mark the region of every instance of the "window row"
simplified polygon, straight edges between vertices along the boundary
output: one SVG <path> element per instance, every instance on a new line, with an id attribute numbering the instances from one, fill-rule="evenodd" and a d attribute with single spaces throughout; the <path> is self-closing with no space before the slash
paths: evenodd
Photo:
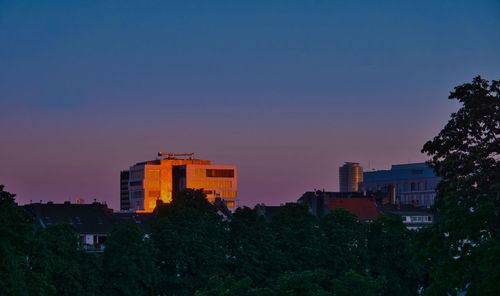
<path id="1" fill-rule="evenodd" d="M 194 180 L 189 182 L 189 187 L 194 188 L 232 188 L 232 181 L 228 180 Z"/>
<path id="2" fill-rule="evenodd" d="M 408 223 L 432 223 L 433 219 L 433 217 L 431 216 L 401 216 L 403 222 Z"/>

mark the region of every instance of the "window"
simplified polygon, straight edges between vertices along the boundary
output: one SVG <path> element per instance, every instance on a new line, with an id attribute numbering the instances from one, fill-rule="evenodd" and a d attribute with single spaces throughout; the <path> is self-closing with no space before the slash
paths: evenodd
<path id="1" fill-rule="evenodd" d="M 222 191 L 220 195 L 221 197 L 226 198 L 236 198 L 236 196 L 237 192 L 235 191 Z"/>
<path id="2" fill-rule="evenodd" d="M 206 177 L 220 177 L 233 178 L 234 176 L 234 170 L 230 169 L 207 169 L 206 172 Z"/>
<path id="3" fill-rule="evenodd" d="M 141 170 L 137 170 L 135 171 L 131 171 L 130 175 L 130 179 L 143 179 L 144 173 L 145 172 Z"/>
<path id="4" fill-rule="evenodd" d="M 228 180 L 195 180 L 190 182 L 189 186 L 194 189 L 199 188 L 231 188 L 232 186 L 232 181 Z"/>
<path id="5" fill-rule="evenodd" d="M 160 177 L 160 170 L 156 169 L 151 169 L 147 171 L 147 178 L 154 179 L 159 179 Z"/>
<path id="6" fill-rule="evenodd" d="M 131 192 L 131 198 L 134 199 L 142 199 L 143 197 L 143 192 L 141 191 L 135 191 Z"/>
<path id="7" fill-rule="evenodd" d="M 132 181 L 131 183 L 130 181 L 130 186 L 142 186 L 142 181 Z"/>
<path id="8" fill-rule="evenodd" d="M 421 223 L 423 219 L 422 218 L 424 217 L 420 216 L 412 216 L 411 218 L 411 222 L 416 223 Z"/>

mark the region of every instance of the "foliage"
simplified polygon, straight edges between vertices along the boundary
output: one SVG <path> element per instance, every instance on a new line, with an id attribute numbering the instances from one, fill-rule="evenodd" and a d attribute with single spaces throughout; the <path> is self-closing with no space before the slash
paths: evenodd
<path id="1" fill-rule="evenodd" d="M 369 263 L 368 269 L 371 275 L 377 278 L 384 278 L 385 282 L 383 290 L 384 295 L 415 295 L 419 286 L 419 277 L 417 263 L 413 254 L 411 245 L 412 239 L 411 234 L 402 223 L 400 219 L 389 217 L 382 217 L 369 224 L 367 235 L 367 243 Z"/>
<path id="2" fill-rule="evenodd" d="M 103 260 L 103 273 L 102 290 L 104 295 L 154 295 L 157 276 L 158 272 L 155 265 L 154 259 L 154 255 L 150 241 L 144 238 L 144 234 L 133 221 L 126 221 L 115 225 L 107 242 Z"/>
<path id="3" fill-rule="evenodd" d="M 337 209 L 320 219 L 320 225 L 321 229 L 326 239 L 326 248 L 329 255 L 323 258 L 329 270 L 335 277 L 346 271 L 353 269 L 362 272 L 365 268 L 365 263 L 367 259 L 366 238 L 366 227 L 358 221 L 357 217 L 343 209 Z"/>
<path id="4" fill-rule="evenodd" d="M 79 260 L 82 254 L 78 249 L 78 240 L 73 228 L 67 224 L 53 225 L 46 228 L 37 229 L 36 236 L 33 242 L 30 257 L 30 266 L 35 275 L 42 279 L 47 286 L 43 289 L 45 294 L 52 295 L 83 295 L 83 289 L 81 279 L 80 263 Z"/>
<path id="5" fill-rule="evenodd" d="M 436 209 L 444 218 L 437 226 L 432 245 L 427 246 L 431 250 L 442 255 L 440 258 L 435 258 L 435 267 L 430 268 L 429 273 L 435 279 L 429 284 L 428 293 L 447 293 L 456 294 L 460 290 L 465 291 L 469 287 L 475 287 L 478 280 L 484 286 L 484 282 L 474 275 L 480 274 L 482 270 L 489 268 L 483 260 L 484 256 L 494 253 L 491 248 L 499 242 L 500 234 L 500 81 L 489 82 L 478 76 L 472 82 L 457 86 L 448 98 L 461 102 L 462 106 L 457 112 L 452 114 L 450 120 L 435 138 L 425 144 L 422 151 L 431 156 L 430 164 L 442 179 L 439 184 L 436 202 Z M 500 293 L 500 287 L 495 284 L 497 294 Z M 471 294 L 475 291 L 471 288 Z"/>
<path id="6" fill-rule="evenodd" d="M 316 217 L 312 216 L 304 205 L 289 203 L 282 207 L 280 211 L 276 216 L 272 218 L 271 225 L 276 236 L 279 248 L 281 249 L 285 257 L 284 270 L 289 271 L 311 270 L 316 269 L 322 266 L 324 262 L 323 260 L 326 256 L 325 240 L 320 230 L 318 221 Z"/>
<path id="7" fill-rule="evenodd" d="M 230 226 L 229 244 L 231 252 L 231 273 L 238 278 L 244 278 L 248 277 L 254 285 L 261 286 L 267 285 L 281 273 L 281 267 L 283 264 L 283 253 L 279 250 L 275 235 L 267 222 L 257 214 L 257 211 L 245 207 L 237 209 L 233 216 L 229 226 Z"/>
<path id="8" fill-rule="evenodd" d="M 354 271 L 350 270 L 334 280 L 333 281 L 333 288 L 332 288 L 334 296 L 375 296 L 380 295 L 382 288 L 382 283 L 380 279 L 376 280 L 369 276 L 360 274 Z"/>
<path id="9" fill-rule="evenodd" d="M 160 271 L 160 282 L 159 286 L 160 292 L 169 295 L 191 295 L 197 290 L 205 286 L 210 277 L 223 273 L 228 266 L 227 227 L 213 205 L 206 200 L 202 190 L 188 190 L 175 195 L 171 204 L 161 206 L 158 212 L 158 218 L 153 228 L 152 239 L 158 251 L 156 261 Z"/>
<path id="10" fill-rule="evenodd" d="M 328 289 L 330 285 L 327 273 L 323 270 L 306 270 L 299 272 L 285 272 L 278 280 L 275 290 L 277 296 L 324 296 L 329 295 Z"/>
<path id="11" fill-rule="evenodd" d="M 250 278 L 246 277 L 239 278 L 231 275 L 224 276 L 215 276 L 211 278 L 205 288 L 196 291 L 195 295 L 198 296 L 269 296 L 273 295 L 272 291 L 268 288 L 252 288 L 252 281 Z"/>
<path id="12" fill-rule="evenodd" d="M 3 190 L 4 186 L 0 184 L 0 290 L 7 295 L 27 295 L 25 284 L 29 277 L 29 273 L 28 261 L 26 260 L 30 243 L 32 231 L 32 220 L 29 215 L 17 206 L 14 199 L 15 195 Z"/>

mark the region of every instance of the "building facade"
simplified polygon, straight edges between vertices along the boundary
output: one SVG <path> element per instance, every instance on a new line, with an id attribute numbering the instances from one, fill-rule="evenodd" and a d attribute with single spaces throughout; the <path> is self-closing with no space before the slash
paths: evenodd
<path id="1" fill-rule="evenodd" d="M 440 179 L 435 174 L 432 168 L 423 163 L 413 163 L 411 164 L 406 164 L 392 165 L 391 170 L 382 170 L 370 172 L 364 172 L 363 177 L 362 190 L 375 192 L 380 191 L 386 194 L 391 204 L 412 205 L 418 207 L 430 207 L 435 203 L 436 189 Z"/>
<path id="2" fill-rule="evenodd" d="M 415 207 L 411 205 L 400 205 L 387 204 L 379 206 L 379 208 L 384 215 L 399 218 L 403 223 L 409 230 L 418 230 L 422 228 L 430 226 L 436 223 L 436 213 L 430 209 L 419 207 Z"/>
<path id="3" fill-rule="evenodd" d="M 168 203 L 172 201 L 172 197 L 175 192 L 183 190 L 187 188 L 194 189 L 203 189 L 209 200 L 213 202 L 216 198 L 220 198 L 226 202 L 228 208 L 234 208 L 236 204 L 237 190 L 237 173 L 236 166 L 232 165 L 218 165 L 212 164 L 210 160 L 203 160 L 191 158 L 185 159 L 180 159 L 171 157 L 138 163 L 130 167 L 128 184 L 129 198 L 130 205 L 128 211 L 141 212 L 152 212 L 156 206 L 157 201 Z"/>
<path id="4" fill-rule="evenodd" d="M 315 216 L 321 217 L 337 209 L 344 209 L 357 217 L 361 221 L 372 221 L 378 218 L 381 214 L 373 197 L 367 196 L 360 192 L 333 192 L 318 191 L 314 192 L 305 192 L 297 201 L 297 203 L 305 205 L 309 210 L 309 212 Z"/>
<path id="5" fill-rule="evenodd" d="M 33 217 L 36 224 L 42 228 L 45 228 L 54 225 L 67 224 L 72 226 L 79 238 L 79 245 L 81 249 L 87 252 L 103 252 L 105 247 L 105 243 L 112 229 L 115 220 L 112 209 L 108 209 L 107 205 L 95 202 L 91 204 L 71 204 L 69 201 L 62 204 L 54 204 L 52 201 L 45 204 L 39 203 L 28 204 L 23 206 Z"/>
<path id="6" fill-rule="evenodd" d="M 128 185 L 129 187 L 129 171 L 121 171 L 120 174 L 120 210 L 123 211 L 129 211 L 130 209 L 130 203 Z"/>
<path id="7" fill-rule="evenodd" d="M 359 185 L 363 180 L 363 169 L 359 163 L 350 162 L 346 162 L 344 165 L 339 168 L 339 184 L 340 192 L 355 192 L 359 191 Z"/>

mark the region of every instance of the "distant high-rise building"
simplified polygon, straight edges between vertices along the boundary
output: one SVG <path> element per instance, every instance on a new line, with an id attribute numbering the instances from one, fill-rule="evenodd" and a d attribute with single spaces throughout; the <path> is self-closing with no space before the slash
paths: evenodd
<path id="1" fill-rule="evenodd" d="M 175 154 L 164 154 L 169 157 L 138 163 L 132 166 L 129 171 L 128 188 L 129 211 L 152 212 L 156 206 L 157 201 L 161 201 L 167 203 L 171 201 L 174 193 L 188 188 L 193 189 L 203 189 L 209 201 L 214 202 L 216 198 L 221 198 L 226 204 L 228 208 L 234 208 L 236 204 L 237 188 L 237 175 L 236 166 L 232 165 L 219 165 L 211 164 L 211 160 L 201 160 L 190 157 L 186 159 L 182 158 L 177 158 Z"/>
<path id="2" fill-rule="evenodd" d="M 440 179 L 435 174 L 433 169 L 424 163 L 411 163 L 407 164 L 392 165 L 391 170 L 381 170 L 363 173 L 364 180 L 361 186 L 363 190 L 372 191 L 379 191 L 385 193 L 390 203 L 395 204 L 430 207 L 434 204 L 436 193 L 436 188 Z"/>
<path id="3" fill-rule="evenodd" d="M 359 163 L 351 162 L 347 162 L 339 168 L 339 182 L 340 192 L 355 192 L 359 191 L 359 183 L 363 181 L 363 169 Z"/>
<path id="4" fill-rule="evenodd" d="M 120 210 L 123 211 L 128 211 L 130 210 L 129 189 L 129 171 L 127 170 L 125 171 L 121 171 L 120 174 Z"/>

